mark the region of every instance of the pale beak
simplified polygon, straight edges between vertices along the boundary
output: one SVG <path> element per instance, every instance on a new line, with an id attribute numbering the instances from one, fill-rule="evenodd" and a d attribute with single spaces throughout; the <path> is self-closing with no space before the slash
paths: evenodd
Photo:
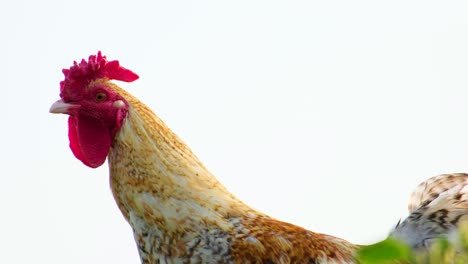
<path id="1" fill-rule="evenodd" d="M 73 109 L 77 108 L 80 106 L 75 104 L 65 103 L 62 99 L 53 103 L 49 111 L 50 113 L 61 114 L 70 114 L 70 110 Z"/>

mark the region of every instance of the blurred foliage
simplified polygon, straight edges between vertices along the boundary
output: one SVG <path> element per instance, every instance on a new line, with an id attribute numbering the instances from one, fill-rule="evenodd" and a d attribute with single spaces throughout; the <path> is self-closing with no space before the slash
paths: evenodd
<path id="1" fill-rule="evenodd" d="M 365 264 L 392 264 L 397 263 L 420 264 L 464 264 L 468 263 L 468 224 L 466 221 L 460 228 L 458 234 L 449 235 L 449 239 L 445 238 L 437 239 L 432 244 L 429 249 L 414 250 L 404 243 L 391 238 L 388 238 L 381 242 L 367 246 L 362 247 L 358 252 L 357 257 L 358 263 Z"/>

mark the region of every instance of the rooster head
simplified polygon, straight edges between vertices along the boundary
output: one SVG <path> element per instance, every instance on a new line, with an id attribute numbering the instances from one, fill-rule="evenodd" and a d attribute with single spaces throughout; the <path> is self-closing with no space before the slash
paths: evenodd
<path id="1" fill-rule="evenodd" d="M 80 63 L 75 62 L 69 69 L 63 69 L 63 73 L 65 78 L 60 84 L 60 99 L 51 106 L 50 113 L 57 113 L 68 114 L 69 118 L 68 122 L 69 130 L 68 134 L 70 142 L 70 147 L 76 158 L 80 160 L 86 165 L 93 168 L 97 168 L 104 163 L 111 146 L 113 137 L 121 126 L 128 112 L 128 102 L 112 88 L 114 84 L 108 82 L 111 80 L 118 80 L 127 82 L 131 82 L 138 79 L 138 75 L 127 69 L 120 66 L 118 61 L 108 61 L 99 51 L 97 55 L 90 55 L 88 61 L 83 59 Z"/>

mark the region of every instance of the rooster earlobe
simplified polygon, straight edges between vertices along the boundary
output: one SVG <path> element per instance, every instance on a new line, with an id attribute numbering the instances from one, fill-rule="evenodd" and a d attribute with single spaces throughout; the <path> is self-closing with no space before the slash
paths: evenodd
<path id="1" fill-rule="evenodd" d="M 70 147 L 75 157 L 81 161 L 87 166 L 92 168 L 96 168 L 102 165 L 105 161 L 111 145 L 111 138 L 108 130 L 97 120 L 93 118 L 82 116 L 79 117 L 69 116 L 69 133 Z"/>

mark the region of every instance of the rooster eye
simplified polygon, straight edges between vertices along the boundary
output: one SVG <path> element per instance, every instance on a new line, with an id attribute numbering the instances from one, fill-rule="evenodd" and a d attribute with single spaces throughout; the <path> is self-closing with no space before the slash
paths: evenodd
<path id="1" fill-rule="evenodd" d="M 107 95 L 103 92 L 98 92 L 97 94 L 96 92 L 95 98 L 96 102 L 102 102 L 106 100 L 107 99 Z"/>

